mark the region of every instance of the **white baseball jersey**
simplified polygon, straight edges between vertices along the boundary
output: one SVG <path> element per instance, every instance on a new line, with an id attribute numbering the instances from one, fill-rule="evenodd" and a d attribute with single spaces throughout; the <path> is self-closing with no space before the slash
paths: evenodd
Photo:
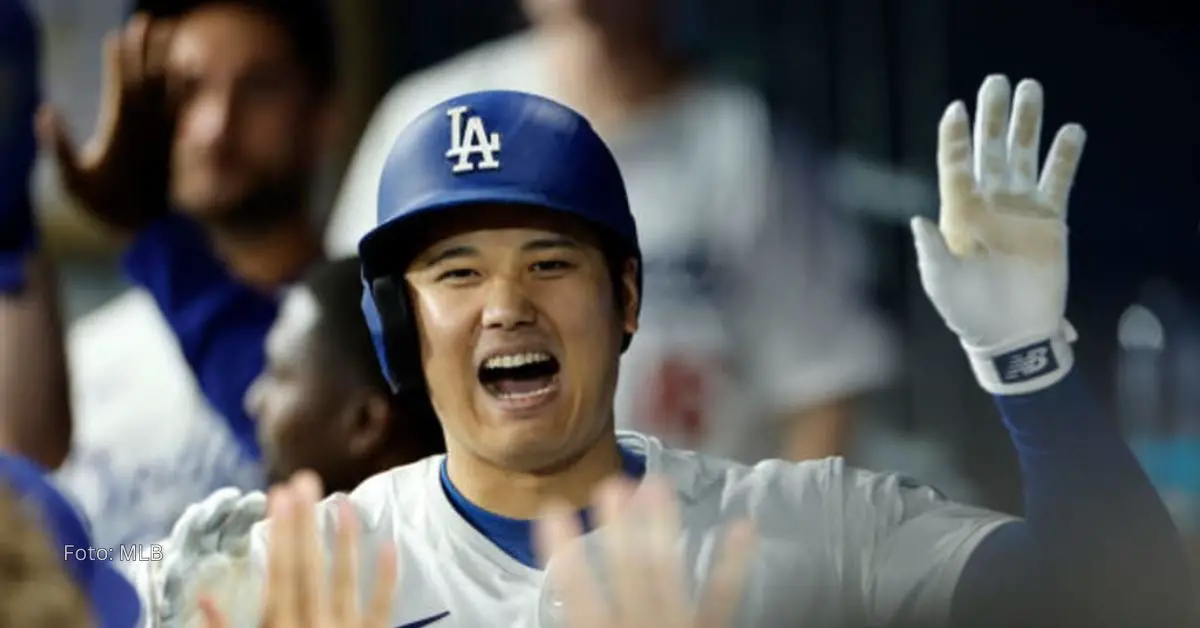
<path id="1" fill-rule="evenodd" d="M 946 622 L 957 577 L 977 544 L 1010 517 L 944 500 L 938 493 L 895 475 L 873 473 L 846 467 L 838 457 L 796 464 L 775 460 L 749 466 L 664 447 L 657 439 L 625 431 L 618 436 L 624 449 L 645 459 L 647 473 L 666 477 L 678 490 L 684 534 L 680 547 L 694 586 L 702 588 L 709 574 L 722 523 L 748 516 L 755 522 L 760 538 L 738 626 L 836 628 L 848 626 L 911 625 L 935 627 Z M 398 549 L 401 579 L 394 596 L 390 626 L 408 626 L 434 617 L 433 628 L 560 625 L 561 604 L 547 586 L 546 573 L 512 559 L 457 513 L 439 479 L 441 455 L 374 476 L 349 495 L 332 496 L 319 505 L 319 523 L 330 540 L 339 501 L 350 500 L 364 525 L 363 574 L 374 573 L 371 545 L 390 539 Z M 235 551 L 200 550 L 193 557 L 170 546 L 164 549 L 185 579 L 154 575 L 155 563 L 137 564 L 136 582 L 147 608 L 170 609 L 176 623 L 197 612 L 190 602 L 198 585 L 226 605 L 234 628 L 257 628 L 267 528 L 260 522 L 250 528 L 248 545 L 227 540 L 237 532 L 209 533 Z M 584 536 L 584 543 L 596 543 L 606 533 L 602 527 Z M 152 617 L 149 626 L 176 625 Z"/>
<path id="2" fill-rule="evenodd" d="M 623 361 L 617 401 L 618 424 L 659 436 L 669 444 L 748 462 L 780 454 L 780 418 L 795 410 L 867 389 L 884 382 L 892 370 L 893 350 L 884 326 L 858 295 L 864 269 L 861 244 L 836 215 L 813 201 L 816 197 L 796 155 L 775 150 L 765 104 L 753 92 L 727 83 L 696 81 L 643 112 L 619 132 L 605 135 L 623 173 L 644 254 L 645 284 L 640 329 Z M 488 44 L 400 83 L 381 103 L 348 171 L 327 232 L 327 245 L 336 255 L 355 252 L 359 238 L 375 225 L 379 178 L 390 146 L 404 126 L 428 107 L 459 94 L 486 89 L 513 89 L 556 98 L 553 82 L 536 51 L 535 38 L 526 34 Z"/>
<path id="3" fill-rule="evenodd" d="M 78 503 L 91 523 L 96 545 L 109 548 L 124 543 L 148 543 L 165 537 L 185 509 L 226 485 L 248 490 L 260 487 L 261 473 L 242 453 L 222 419 L 205 401 L 170 329 L 149 293 L 133 288 L 72 325 L 67 338 L 74 424 L 74 440 L 69 458 L 56 475 L 56 482 Z"/>

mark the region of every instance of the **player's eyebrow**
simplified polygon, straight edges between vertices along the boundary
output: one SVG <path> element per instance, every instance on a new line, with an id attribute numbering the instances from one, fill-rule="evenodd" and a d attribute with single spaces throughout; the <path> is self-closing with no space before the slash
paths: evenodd
<path id="1" fill-rule="evenodd" d="M 450 247 L 428 258 L 423 265 L 426 269 L 450 260 L 467 257 L 479 257 L 479 251 L 473 247 L 464 245 L 460 246 Z"/>
<path id="2" fill-rule="evenodd" d="M 561 235 L 560 237 L 544 237 L 531 240 L 522 245 L 522 252 L 533 252 L 557 249 L 565 249 L 576 250 L 581 247 L 576 240 Z M 422 265 L 427 269 L 447 261 L 469 257 L 477 257 L 481 254 L 475 247 L 464 245 L 447 248 L 429 257 Z"/>
<path id="3" fill-rule="evenodd" d="M 555 249 L 570 249 L 575 250 L 580 248 L 578 242 L 570 238 L 563 236 L 558 237 L 540 238 L 529 241 L 523 245 L 522 250 L 528 252 L 534 252 Z"/>

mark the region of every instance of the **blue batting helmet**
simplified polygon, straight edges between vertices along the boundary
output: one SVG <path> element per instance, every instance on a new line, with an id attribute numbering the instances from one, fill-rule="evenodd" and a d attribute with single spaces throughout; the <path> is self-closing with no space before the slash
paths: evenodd
<path id="1" fill-rule="evenodd" d="M 395 391 L 425 394 L 414 327 L 408 314 L 407 295 L 399 276 L 427 241 L 428 217 L 448 209 L 469 206 L 521 205 L 565 213 L 596 229 L 622 255 L 639 260 L 638 290 L 641 286 L 641 255 L 634 218 L 631 213 L 623 180 L 611 151 L 581 114 L 547 98 L 515 91 L 481 91 L 453 98 L 428 109 L 405 128 L 394 143 L 383 169 L 378 198 L 378 225 L 360 241 L 359 252 L 363 267 L 364 292 L 362 306 L 384 374 Z"/>

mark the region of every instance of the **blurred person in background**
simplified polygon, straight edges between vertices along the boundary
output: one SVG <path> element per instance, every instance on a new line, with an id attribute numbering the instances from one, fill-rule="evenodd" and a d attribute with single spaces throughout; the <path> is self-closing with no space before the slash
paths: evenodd
<path id="1" fill-rule="evenodd" d="M 95 134 L 80 152 L 51 107 L 39 113 L 39 130 L 45 149 L 53 152 L 64 186 L 83 208 L 127 242 L 123 269 L 136 287 L 75 324 L 68 339 L 75 423 L 71 457 L 59 478 L 84 505 L 101 544 L 154 540 L 165 536 L 186 506 L 225 486 L 261 487 L 260 447 L 244 403 L 245 393 L 264 368 L 263 337 L 276 316 L 278 291 L 322 257 L 319 233 L 310 220 L 310 183 L 336 128 L 334 39 L 327 5 L 321 0 L 141 0 L 127 26 L 105 39 L 105 85 Z"/>
<path id="2" fill-rule="evenodd" d="M 1148 282 L 1136 302 L 1126 310 L 1119 322 L 1115 398 L 1118 415 L 1131 446 L 1151 479 L 1162 495 L 1189 547 L 1194 564 L 1200 567 L 1200 386 L 1200 303 L 1189 297 L 1186 287 L 1162 279 Z"/>
<path id="3" fill-rule="evenodd" d="M 472 50 L 400 82 L 380 104 L 349 168 L 326 233 L 330 252 L 350 253 L 375 220 L 378 180 L 391 142 L 412 118 L 429 106 L 460 93 L 489 89 L 513 89 L 551 97 L 583 113 L 612 147 L 623 172 L 643 240 L 646 293 L 639 336 L 624 359 L 616 413 L 625 426 L 654 434 L 671 444 L 748 462 L 779 455 L 797 460 L 841 453 L 847 444 L 854 397 L 887 382 L 893 360 L 891 340 L 866 298 L 864 251 L 855 231 L 825 202 L 814 161 L 795 138 L 780 137 L 770 123 L 765 102 L 750 90 L 703 76 L 672 48 L 667 3 L 651 0 L 523 0 L 531 30 Z"/>
<path id="4" fill-rule="evenodd" d="M 0 628 L 88 628 L 92 625 L 85 598 L 69 577 L 60 558 L 44 532 L 26 510 L 7 490 L 0 490 L 0 575 L 0 621 Z"/>
<path id="5" fill-rule="evenodd" d="M 141 607 L 132 584 L 115 567 L 116 562 L 132 558 L 120 550 L 96 545 L 90 536 L 86 521 L 47 476 L 45 469 L 22 457 L 0 453 L 0 628 L 135 628 L 141 615 Z"/>
<path id="6" fill-rule="evenodd" d="M 326 492 L 350 491 L 372 475 L 445 451 L 441 427 L 428 404 L 409 403 L 394 395 L 381 375 L 368 329 L 360 308 L 362 284 L 357 257 L 316 264 L 284 298 L 279 315 L 267 338 L 267 367 L 246 395 L 247 410 L 256 422 L 267 475 L 273 486 L 284 482 L 302 468 L 317 473 Z M 195 612 L 195 593 L 199 588 L 228 605 L 253 598 L 257 591 L 229 583 L 222 570 L 245 562 L 250 526 L 266 516 L 266 502 L 262 492 L 245 492 L 229 487 L 215 492 L 187 508 L 161 544 L 172 548 L 162 559 L 140 563 L 129 574 L 140 586 L 169 588 L 185 597 L 146 605 L 153 611 L 149 626 L 191 625 L 186 618 Z"/>
<path id="7" fill-rule="evenodd" d="M 30 194 L 31 176 L 37 151 L 34 130 L 34 113 L 39 102 L 39 29 L 23 0 L 0 0 L 0 450 L 22 453 L 49 468 L 58 467 L 67 455 L 71 429 L 69 400 L 55 271 L 42 252 Z"/>
<path id="8" fill-rule="evenodd" d="M 403 404 L 390 390 L 379 370 L 369 332 L 359 305 L 362 288 L 359 259 L 348 258 L 316 265 L 286 297 L 266 342 L 267 367 L 247 392 L 247 409 L 256 422 L 268 478 L 272 484 L 283 482 L 302 469 L 315 470 L 328 492 L 349 491 L 372 475 L 445 451 L 441 428 L 435 416 L 423 406 Z"/>

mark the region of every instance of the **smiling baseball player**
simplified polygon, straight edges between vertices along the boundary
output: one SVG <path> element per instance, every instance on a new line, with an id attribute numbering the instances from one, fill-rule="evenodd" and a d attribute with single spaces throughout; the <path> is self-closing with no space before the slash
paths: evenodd
<path id="1" fill-rule="evenodd" d="M 563 610 L 546 577 L 557 564 L 536 561 L 531 541 L 532 522 L 549 500 L 579 508 L 586 524 L 592 490 L 612 476 L 665 478 L 680 502 L 682 564 L 698 591 L 711 576 L 722 528 L 734 520 L 751 519 L 759 539 L 736 626 L 1174 626 L 1186 608 L 1186 572 L 1178 539 L 1164 509 L 1111 422 L 1099 417 L 1072 369 L 1071 332 L 1063 314 L 1067 282 L 1064 213 L 1084 139 L 1082 128 L 1068 124 L 1056 136 L 1039 180 L 1038 158 L 1043 95 L 1037 82 L 1023 81 L 1014 92 L 1005 77 L 988 77 L 981 89 L 973 134 L 964 104 L 951 104 L 940 125 L 941 225 L 918 219 L 913 225 L 924 286 L 935 306 L 959 337 L 980 385 L 995 397 L 1025 469 L 1027 518 L 1021 520 L 956 503 L 903 477 L 852 469 L 837 458 L 794 464 L 771 460 L 751 467 L 670 449 L 640 434 L 614 431 L 613 399 L 622 351 L 636 336 L 641 285 L 639 242 L 618 168 L 607 148 L 580 115 L 552 101 L 524 93 L 496 91 L 467 94 L 430 108 L 397 138 L 380 185 L 379 225 L 361 243 L 365 287 L 363 305 L 387 379 L 399 394 L 428 394 L 446 435 L 448 453 L 375 476 L 349 495 L 337 495 L 317 506 L 321 527 L 332 535 L 340 502 L 349 501 L 361 515 L 366 543 L 393 542 L 399 549 L 401 581 L 393 598 L 393 626 L 509 626 L 558 624 Z M 266 525 L 252 529 L 247 579 L 257 583 L 265 566 Z M 624 569 L 615 590 L 654 595 L 654 572 Z M 258 606 L 245 604 L 226 609 L 234 626 L 256 627 Z M 585 533 L 584 544 L 605 542 L 607 526 Z"/>

